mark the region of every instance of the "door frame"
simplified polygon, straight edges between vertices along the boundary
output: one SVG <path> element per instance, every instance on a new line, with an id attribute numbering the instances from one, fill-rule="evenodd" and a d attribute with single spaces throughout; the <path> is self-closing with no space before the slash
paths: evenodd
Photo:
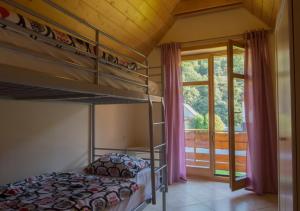
<path id="1" fill-rule="evenodd" d="M 241 79 L 245 81 L 245 74 L 242 74 L 234 73 L 233 55 L 234 53 L 233 46 L 236 46 L 241 48 L 245 48 L 245 43 L 231 40 L 228 41 L 227 52 L 227 59 L 228 65 L 227 63 L 228 71 L 228 102 L 229 128 L 228 133 L 229 131 L 229 162 L 230 176 L 229 174 L 230 187 L 232 191 L 238 190 L 246 187 L 248 182 L 248 178 L 247 177 L 236 180 L 236 175 L 235 142 L 235 137 L 234 114 L 235 114 L 234 107 L 234 79 Z M 246 65 L 246 61 L 245 64 Z M 245 67 L 246 70 L 246 66 Z"/>
<path id="2" fill-rule="evenodd" d="M 215 175 L 215 118 L 215 98 L 214 94 L 215 90 L 214 81 L 214 57 L 219 56 L 228 56 L 226 50 L 212 53 L 198 54 L 192 55 L 182 56 L 182 61 L 195 60 L 207 59 L 208 63 L 208 81 L 184 82 L 181 84 L 184 86 L 199 86 L 204 85 L 208 87 L 208 98 L 209 106 L 208 104 L 209 118 L 209 125 L 208 129 L 209 141 L 209 155 L 210 166 L 209 170 L 198 168 L 200 169 L 189 168 L 188 166 L 187 170 L 191 173 L 191 176 L 199 176 L 204 177 L 215 180 L 220 181 L 229 182 L 229 177 L 220 175 Z M 226 47 L 226 42 L 222 46 Z"/>
<path id="3" fill-rule="evenodd" d="M 211 103 L 214 103 L 214 99 L 213 88 L 210 86 L 213 85 L 213 65 L 212 67 L 213 59 L 209 54 L 199 54 L 201 55 L 196 55 L 182 56 L 182 61 L 207 60 L 208 64 L 208 80 L 204 81 L 182 82 L 182 86 L 203 86 L 207 87 L 208 91 L 208 102 L 209 124 L 208 128 L 209 154 L 209 168 L 208 170 L 204 168 L 199 168 L 187 167 L 187 171 L 189 172 L 191 176 L 199 176 L 209 178 L 211 178 L 214 171 L 214 165 L 214 156 L 212 148 L 213 146 L 213 140 L 212 140 L 214 137 L 212 131 L 213 126 L 214 128 L 214 123 L 212 123 L 212 113 L 214 109 L 211 105 Z"/>

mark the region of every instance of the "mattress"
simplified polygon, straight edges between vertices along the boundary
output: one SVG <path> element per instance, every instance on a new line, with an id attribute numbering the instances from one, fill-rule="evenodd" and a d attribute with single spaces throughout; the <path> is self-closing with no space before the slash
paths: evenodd
<path id="1" fill-rule="evenodd" d="M 133 210 L 146 200 L 151 198 L 151 179 L 150 168 L 146 168 L 138 173 L 136 177 L 129 180 L 120 178 L 105 177 L 85 174 L 81 171 L 77 172 L 44 174 L 39 176 L 31 177 L 18 182 L 2 186 L 0 186 L 0 210 L 17 210 L 21 209 L 36 210 L 45 210 L 53 208 L 60 210 L 72 210 L 76 209 L 85 210 L 89 210 L 88 207 L 91 206 L 98 210 L 113 211 L 118 211 Z M 157 185 L 159 185 L 159 181 L 157 176 Z"/>
<path id="2" fill-rule="evenodd" d="M 3 43 L 23 49 L 29 50 L 40 55 L 44 55 L 52 58 L 57 61 L 67 62 L 85 67 L 90 69 L 94 68 L 95 64 L 93 59 L 85 56 L 75 54 L 75 53 L 66 51 L 42 42 L 33 39 L 17 32 L 0 28 L 0 65 L 3 64 L 17 67 L 24 71 L 28 70 L 46 73 L 53 76 L 67 79 L 81 81 L 79 82 L 93 83 L 94 79 L 94 74 L 91 72 L 83 71 L 77 68 L 64 65 L 49 61 L 45 59 L 20 51 L 18 51 L 1 46 L 1 43 Z M 100 64 L 100 71 L 111 76 L 115 76 L 141 84 L 145 84 L 145 80 L 141 78 L 136 74 L 122 71 L 110 65 Z M 145 87 L 143 87 L 127 83 L 119 80 L 101 76 L 100 79 L 100 86 L 108 86 L 113 88 L 131 91 L 141 92 L 145 93 Z M 149 84 L 149 92 L 153 95 L 160 95 L 160 88 L 157 83 L 150 81 Z"/>
<path id="3" fill-rule="evenodd" d="M 121 178 L 104 177 L 77 173 L 54 173 L 48 174 L 44 174 L 39 176 L 31 177 L 21 181 L 3 186 L 0 186 L 0 210 L 67 210 L 90 210 L 91 207 L 94 210 L 105 210 L 106 207 L 114 207 L 123 201 L 131 197 L 139 188 L 135 182 Z"/>

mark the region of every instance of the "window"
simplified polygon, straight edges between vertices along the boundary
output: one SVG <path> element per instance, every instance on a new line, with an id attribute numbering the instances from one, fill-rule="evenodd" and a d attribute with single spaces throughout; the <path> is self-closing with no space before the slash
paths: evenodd
<path id="1" fill-rule="evenodd" d="M 184 108 L 186 155 L 186 162 L 188 169 L 188 174 L 192 168 L 194 174 L 196 170 L 200 174 L 215 176 L 229 176 L 230 169 L 229 156 L 229 120 L 228 99 L 229 95 L 228 86 L 228 61 L 226 47 L 224 47 L 215 52 L 192 56 L 183 56 L 183 60 L 181 65 L 183 84 Z M 242 176 L 246 174 L 246 160 L 247 138 L 245 123 L 244 98 L 244 81 L 237 78 L 234 82 L 234 109 L 235 111 L 234 120 L 236 135 L 235 134 L 237 167 L 236 176 Z M 233 69 L 235 74 L 242 75 L 244 72 L 244 55 L 242 49 L 236 48 L 233 55 L 234 64 Z"/>
<path id="2" fill-rule="evenodd" d="M 201 59 L 197 60 L 182 61 L 183 92 L 184 98 L 184 110 L 186 151 L 187 166 L 198 168 L 204 168 L 206 169 L 210 168 L 209 136 L 208 130 L 209 126 L 209 92 L 208 79 L 209 75 L 208 66 L 208 59 Z"/>

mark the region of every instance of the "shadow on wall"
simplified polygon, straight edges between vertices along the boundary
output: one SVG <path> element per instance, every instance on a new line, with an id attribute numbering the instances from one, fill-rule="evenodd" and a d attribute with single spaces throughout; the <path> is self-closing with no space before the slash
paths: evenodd
<path id="1" fill-rule="evenodd" d="M 88 160 L 89 115 L 88 105 L 75 103 L 15 101 L 9 100 L 0 100 L 0 114 L 1 118 L 0 125 L 0 184 L 11 182 L 33 175 L 36 175 L 47 172 L 77 169 L 87 164 Z"/>

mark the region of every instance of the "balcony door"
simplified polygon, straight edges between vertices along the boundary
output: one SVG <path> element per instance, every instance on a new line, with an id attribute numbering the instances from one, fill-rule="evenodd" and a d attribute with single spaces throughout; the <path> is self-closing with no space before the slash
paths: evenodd
<path id="1" fill-rule="evenodd" d="M 229 143 L 230 177 L 230 186 L 233 191 L 246 187 L 247 176 L 246 171 L 241 164 L 246 162 L 247 140 L 247 134 L 245 120 L 245 105 L 244 101 L 245 83 L 245 65 L 244 63 L 245 53 L 244 44 L 232 41 L 229 41 L 228 46 L 228 92 L 229 96 L 228 100 L 229 122 Z"/>
<path id="2" fill-rule="evenodd" d="M 218 47 L 215 53 L 210 48 L 209 53 L 182 56 L 182 76 L 183 82 L 184 108 L 186 156 L 187 173 L 191 176 L 206 176 L 216 178 L 222 178 L 229 181 L 231 169 L 235 170 L 236 180 L 243 178 L 246 174 L 246 166 L 247 134 L 245 128 L 244 108 L 243 97 L 244 92 L 243 79 L 244 59 L 244 52 L 235 50 L 234 61 L 236 75 L 229 73 L 229 69 L 228 65 L 230 60 L 228 55 L 229 51 L 226 45 L 222 47 Z M 236 113 L 233 120 L 235 128 L 234 139 L 235 143 L 234 147 L 235 151 L 230 153 L 230 147 L 232 148 L 229 131 L 230 131 L 230 114 L 229 109 L 233 105 L 235 106 L 232 112 Z M 235 91 L 234 102 L 229 105 L 229 98 L 231 87 L 229 77 L 238 75 L 238 78 L 230 78 L 234 81 Z M 234 155 L 234 159 L 230 159 L 230 154 Z"/>
<path id="3" fill-rule="evenodd" d="M 213 157 L 211 152 L 212 146 L 210 129 L 211 127 L 211 118 L 212 110 L 211 106 L 212 90 L 210 86 L 211 77 L 210 64 L 210 58 L 198 58 L 200 59 L 186 60 L 182 62 L 182 68 L 184 103 L 185 138 L 186 148 L 185 146 L 186 156 L 186 162 L 188 173 L 199 175 L 210 175 L 212 168 L 211 166 Z"/>

